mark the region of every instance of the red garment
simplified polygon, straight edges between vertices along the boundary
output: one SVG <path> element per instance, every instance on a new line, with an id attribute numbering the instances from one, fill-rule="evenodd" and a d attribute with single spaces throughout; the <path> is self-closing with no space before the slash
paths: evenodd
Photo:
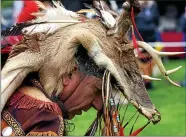
<path id="1" fill-rule="evenodd" d="M 43 101 L 30 96 L 23 93 L 18 88 L 14 93 L 9 99 L 1 114 L 1 135 L 7 135 L 6 129 L 11 127 L 13 131 L 13 132 L 8 133 L 14 136 L 14 135 L 19 136 L 63 136 L 64 134 L 64 124 L 63 115 L 60 108 L 57 103 L 50 101 Z M 22 86 L 26 86 L 24 85 L 31 86 L 37 88 L 42 92 L 44 90 L 41 84 L 38 80 L 37 80 L 32 77 L 37 77 L 37 75 L 32 73 L 23 81 Z"/>
<path id="2" fill-rule="evenodd" d="M 11 97 L 7 103 L 1 114 L 1 135 L 5 134 L 5 129 L 11 127 L 12 131 L 12 132 L 9 133 L 13 136 L 63 136 L 64 134 L 64 123 L 62 115 L 60 109 L 56 103 L 50 102 L 46 102 L 38 100 L 25 94 L 18 91 L 11 96 Z"/>

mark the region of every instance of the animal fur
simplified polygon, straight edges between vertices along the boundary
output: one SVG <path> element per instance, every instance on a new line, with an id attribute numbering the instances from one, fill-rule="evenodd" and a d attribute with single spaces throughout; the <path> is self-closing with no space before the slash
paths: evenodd
<path id="1" fill-rule="evenodd" d="M 150 99 L 144 85 L 134 53 L 133 45 L 127 40 L 120 36 L 120 31 L 117 31 L 110 35 L 107 34 L 107 30 L 103 24 L 99 20 L 93 19 L 86 19 L 86 21 L 82 23 L 74 23 L 66 25 L 62 24 L 56 24 L 55 29 L 51 29 L 48 34 L 43 30 L 34 29 L 30 32 L 28 28 L 25 28 L 27 31 L 22 42 L 14 46 L 9 58 L 2 71 L 2 80 L 3 86 L 1 92 L 3 100 L 1 100 L 1 107 L 3 107 L 8 99 L 25 78 L 28 73 L 35 71 L 39 71 L 40 81 L 48 95 L 51 96 L 55 92 L 57 96 L 63 90 L 62 75 L 71 73 L 72 72 L 77 61 L 75 55 L 79 46 L 83 46 L 87 51 L 89 57 L 93 59 L 98 66 L 109 70 L 111 74 L 116 80 L 122 92 L 129 102 L 133 104 L 141 113 L 149 119 L 153 119 L 153 115 L 158 113 L 155 108 Z M 124 11 L 120 16 L 120 21 L 125 22 L 120 24 L 120 30 L 122 30 L 126 33 L 130 26 L 131 22 L 129 19 L 129 12 Z M 57 13 L 58 10 L 62 11 L 63 7 L 55 6 L 58 8 L 52 10 Z M 118 39 L 124 39 L 119 42 Z M 40 21 L 46 21 L 41 19 L 40 19 Z M 47 25 L 50 26 L 51 22 Z M 43 18 L 46 19 L 47 16 Z M 75 14 L 73 13 L 68 15 Z"/>

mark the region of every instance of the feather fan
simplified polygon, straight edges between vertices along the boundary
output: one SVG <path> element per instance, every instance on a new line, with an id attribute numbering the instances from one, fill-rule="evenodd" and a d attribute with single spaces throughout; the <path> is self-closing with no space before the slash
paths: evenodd
<path id="1" fill-rule="evenodd" d="M 17 36 L 23 34 L 22 32 L 23 28 L 24 28 L 34 25 L 48 23 L 46 22 L 42 22 L 38 23 L 40 22 L 36 23 L 26 22 L 28 23 L 17 23 L 17 24 L 7 28 L 6 29 L 1 31 L 1 36 Z"/>
<path id="2" fill-rule="evenodd" d="M 76 23 L 81 23 L 79 14 L 76 13 L 72 11 L 66 10 L 62 3 L 53 1 L 53 5 L 56 6 L 51 8 L 46 8 L 41 2 L 37 1 L 36 2 L 38 6 L 38 7 L 44 10 L 43 12 L 33 13 L 31 14 L 36 16 L 36 19 L 26 23 L 21 23 L 14 25 L 11 27 L 1 31 L 1 35 L 4 36 L 14 36 L 24 34 L 31 35 L 38 32 L 47 32 L 47 34 L 48 34 L 52 33 L 61 28 L 64 27 L 75 24 Z"/>
<path id="3" fill-rule="evenodd" d="M 78 23 L 82 22 L 78 20 L 80 20 L 80 16 L 76 13 L 72 11 L 67 10 L 62 4 L 63 3 L 53 1 L 53 5 L 56 7 L 50 8 L 43 8 L 45 7 L 41 4 L 38 4 L 39 7 L 43 9 L 45 9 L 45 13 L 43 14 L 43 12 L 41 13 L 37 13 L 38 15 L 44 15 L 42 16 L 38 16 L 37 19 L 33 20 L 32 23 L 47 22 L 47 23 L 42 24 L 38 24 L 27 27 L 23 29 L 23 32 L 27 32 L 27 34 L 31 34 L 39 32 L 46 32 L 47 30 L 47 34 L 48 34 L 52 33 L 61 28 L 64 27 L 77 23 Z"/>

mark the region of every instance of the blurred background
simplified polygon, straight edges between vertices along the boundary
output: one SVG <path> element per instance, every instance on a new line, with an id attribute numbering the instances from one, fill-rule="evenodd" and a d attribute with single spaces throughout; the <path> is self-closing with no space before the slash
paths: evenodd
<path id="1" fill-rule="evenodd" d="M 141 50 L 144 56 L 143 57 L 139 56 L 139 60 L 138 61 L 142 74 L 148 75 L 154 77 L 161 78 L 161 81 L 150 81 L 146 80 L 144 82 L 151 98 L 156 107 L 160 112 L 162 116 L 161 122 L 156 125 L 150 125 L 139 135 L 146 136 L 146 135 L 153 136 L 165 135 L 170 136 L 172 135 L 177 136 L 181 136 L 186 135 L 186 55 L 181 55 L 161 57 L 165 66 L 166 70 L 172 69 L 182 65 L 182 69 L 181 69 L 170 76 L 172 80 L 181 85 L 183 87 L 176 87 L 167 82 L 163 77 L 160 72 L 156 65 L 150 57 L 146 51 Z M 147 42 L 154 48 L 159 51 L 174 52 L 186 52 L 186 0 L 181 1 L 173 0 L 169 1 L 161 0 L 153 1 L 148 0 L 144 1 L 139 1 L 142 6 L 142 10 L 140 14 L 136 17 L 136 24 L 139 31 L 145 42 Z M 1 29 L 4 29 L 16 23 L 20 22 L 24 22 L 35 18 L 29 14 L 38 10 L 32 2 L 27 0 L 12 1 L 10 0 L 1 0 Z M 76 116 L 72 121 L 75 125 L 75 129 L 68 134 L 73 135 L 83 135 L 94 119 L 96 115 L 96 111 L 92 109 L 87 112 L 85 112 L 80 116 Z M 85 8 L 83 4 L 84 3 L 92 4 L 94 2 L 90 0 L 61 0 L 65 7 L 70 10 L 75 11 Z M 123 0 L 109 0 L 106 2 L 113 11 L 120 13 L 122 9 Z M 2 62 L 6 58 L 7 54 L 7 49 L 2 47 L 7 41 L 10 43 L 15 43 L 15 38 L 11 38 L 6 41 L 1 40 L 2 58 Z M 140 119 L 134 128 L 138 128 L 146 122 L 142 115 Z M 51 0 L 41 0 L 46 6 L 51 7 L 52 5 Z M 134 111 L 133 107 L 131 105 L 129 111 L 127 115 L 132 115 Z M 92 17 L 93 15 L 87 14 L 88 17 Z M 126 135 L 129 131 L 129 129 L 126 129 Z"/>

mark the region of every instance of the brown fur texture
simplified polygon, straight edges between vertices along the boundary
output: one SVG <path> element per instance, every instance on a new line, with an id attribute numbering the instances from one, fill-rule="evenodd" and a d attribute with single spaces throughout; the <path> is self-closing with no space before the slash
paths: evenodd
<path id="1" fill-rule="evenodd" d="M 123 18 L 122 22 L 119 27 L 119 31 L 116 31 L 114 35 L 108 35 L 107 32 L 108 31 L 99 20 L 88 19 L 83 23 L 78 23 L 67 26 L 62 28 L 51 34 L 40 33 L 34 34 L 30 36 L 25 35 L 24 40 L 19 44 L 15 45 L 9 59 L 5 65 L 2 71 L 3 79 L 5 81 L 10 77 L 15 80 L 16 79 L 17 84 L 12 87 L 12 83 L 4 85 L 3 90 L 1 94 L 5 96 L 2 107 L 9 97 L 20 84 L 28 73 L 34 71 L 39 71 L 40 81 L 44 88 L 47 94 L 50 96 L 54 93 L 57 95 L 63 90 L 62 77 L 64 74 L 68 74 L 73 70 L 76 63 L 75 53 L 76 53 L 78 46 L 82 45 L 87 51 L 89 55 L 95 62 L 98 66 L 109 70 L 112 75 L 116 80 L 122 92 L 129 102 L 133 104 L 143 115 L 155 122 L 156 122 L 160 119 L 154 119 L 153 115 L 159 115 L 151 101 L 145 88 L 134 53 L 133 45 L 129 41 L 123 37 L 125 34 L 120 35 L 120 31 L 126 33 L 130 26 L 131 22 L 129 19 L 129 13 L 124 11 L 121 16 Z M 20 72 L 25 71 L 19 75 L 19 79 L 16 75 L 10 75 L 11 73 L 16 74 L 16 70 Z M 122 41 L 118 41 L 119 38 Z"/>

